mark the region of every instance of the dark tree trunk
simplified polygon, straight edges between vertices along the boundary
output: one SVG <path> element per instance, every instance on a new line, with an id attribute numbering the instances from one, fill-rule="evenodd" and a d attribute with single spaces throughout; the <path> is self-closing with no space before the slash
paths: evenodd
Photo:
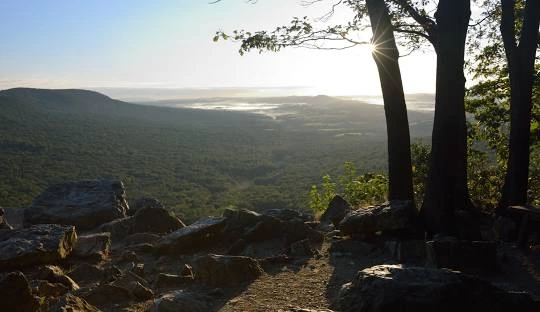
<path id="1" fill-rule="evenodd" d="M 387 7 L 384 0 L 366 0 L 367 7 L 373 34 L 372 42 L 376 48 L 372 54 L 377 65 L 383 96 L 387 128 L 388 144 L 389 190 L 388 196 L 390 200 L 414 200 L 409 127 L 405 100 L 400 69 L 398 61 L 399 56 Z"/>
<path id="2" fill-rule="evenodd" d="M 511 105 L 511 117 L 509 147 L 509 158 L 507 162 L 507 170 L 501 199 L 498 208 L 498 214 L 504 214 L 508 205 L 527 205 L 528 176 L 530 153 L 530 128 L 532 101 L 532 91 L 534 79 L 534 67 L 540 16 L 540 0 L 526 0 L 523 25 L 518 46 L 516 42 L 515 21 L 515 0 L 501 0 L 502 9 L 501 24 L 501 30 L 508 66 L 511 95 L 510 101 Z"/>
<path id="3" fill-rule="evenodd" d="M 466 121 L 464 105 L 465 90 L 464 63 L 465 42 L 470 14 L 470 0 L 440 0 L 435 15 L 438 29 L 437 48 L 438 53 L 437 58 L 436 91 L 434 126 L 432 136 L 432 159 L 425 196 L 421 212 L 427 232 L 429 236 L 439 233 L 454 235 L 458 234 L 455 218 L 458 211 L 470 209 L 471 205 L 468 194 L 467 179 L 467 152 Z"/>

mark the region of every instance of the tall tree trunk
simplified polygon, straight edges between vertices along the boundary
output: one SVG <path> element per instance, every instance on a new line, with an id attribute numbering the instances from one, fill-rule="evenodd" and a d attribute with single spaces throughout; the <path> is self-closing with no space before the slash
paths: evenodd
<path id="1" fill-rule="evenodd" d="M 375 47 L 373 57 L 377 66 L 383 95 L 387 129 L 388 143 L 389 189 L 389 200 L 414 200 L 409 129 L 408 119 L 400 69 L 398 61 L 399 53 L 396 45 L 389 13 L 384 0 L 366 0 L 373 36 L 372 43 Z"/>
<path id="2" fill-rule="evenodd" d="M 524 18 L 519 44 L 516 44 L 515 17 L 515 0 L 501 0 L 502 9 L 501 24 L 501 30 L 508 67 L 510 82 L 510 89 L 511 117 L 509 147 L 509 158 L 507 162 L 507 170 L 501 199 L 498 208 L 498 214 L 504 214 L 508 205 L 527 205 L 528 174 L 530 155 L 530 127 L 532 103 L 532 91 L 534 79 L 534 67 L 540 16 L 540 0 L 526 0 Z"/>
<path id="3" fill-rule="evenodd" d="M 425 196 L 421 212 L 429 236 L 439 233 L 454 235 L 458 234 L 455 218 L 457 210 L 465 210 L 471 207 L 468 194 L 467 179 L 467 152 L 466 121 L 464 105 L 465 90 L 464 63 L 465 42 L 470 14 L 470 0 L 440 0 L 435 15 L 438 29 L 437 48 L 438 53 L 437 58 L 436 91 L 434 126 L 432 136 L 432 159 Z"/>

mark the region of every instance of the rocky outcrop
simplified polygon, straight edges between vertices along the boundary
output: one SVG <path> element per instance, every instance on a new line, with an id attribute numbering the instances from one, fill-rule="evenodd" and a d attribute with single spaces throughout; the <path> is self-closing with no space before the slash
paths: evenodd
<path id="1" fill-rule="evenodd" d="M 133 226 L 132 233 L 169 233 L 186 226 L 182 221 L 164 208 L 156 207 L 146 207 L 148 208 L 138 209 L 133 218 Z"/>
<path id="2" fill-rule="evenodd" d="M 495 287 L 489 283 L 478 278 L 454 271 L 419 267 L 405 267 L 398 265 L 378 265 L 358 272 L 353 281 L 344 285 L 341 290 L 336 304 L 340 311 L 370 312 L 421 311 L 509 311 L 531 311 L 533 303 L 530 297 L 522 293 L 509 293 Z"/>
<path id="3" fill-rule="evenodd" d="M 36 225 L 29 228 L 14 230 L 0 230 L 0 270 L 4 270 L 14 268 L 20 268 L 33 265 L 44 264 L 52 264 L 67 257 L 71 252 L 77 240 L 77 235 L 73 226 L 46 224 L 41 225 Z"/>
<path id="4" fill-rule="evenodd" d="M 124 184 L 119 181 L 100 180 L 102 181 L 84 181 L 64 183 L 51 186 L 34 200 L 31 206 L 26 209 L 24 213 L 24 225 L 27 226 L 35 224 L 53 224 L 74 225 L 80 230 L 89 230 L 109 221 L 119 218 L 125 217 L 126 213 L 129 208 L 126 198 Z"/>
<path id="5" fill-rule="evenodd" d="M 59 267 L 51 265 L 49 265 L 38 268 L 38 272 L 35 277 L 35 278 L 48 281 L 52 283 L 60 283 L 66 287 L 70 290 L 77 290 L 80 288 L 78 284 L 65 274 L 63 270 Z"/>
<path id="6" fill-rule="evenodd" d="M 58 299 L 58 300 L 54 306 L 49 310 L 52 312 L 97 312 L 102 311 L 94 306 L 90 304 L 83 299 L 79 297 L 75 296 L 71 294 L 67 294 Z"/>
<path id="7" fill-rule="evenodd" d="M 207 285 L 217 287 L 229 286 L 254 280 L 264 273 L 263 270 L 257 261 L 249 257 L 216 255 L 209 254 L 195 259 L 194 268 L 195 279 Z"/>
<path id="8" fill-rule="evenodd" d="M 163 237 L 155 243 L 155 248 L 158 253 L 171 254 L 186 254 L 190 252 L 195 248 L 202 248 L 216 242 L 219 235 L 226 225 L 226 218 L 216 217 L 208 217 L 199 220 L 191 225 L 181 228 Z"/>
<path id="9" fill-rule="evenodd" d="M 399 201 L 395 200 L 376 206 L 372 206 L 355 210 L 346 215 L 339 225 L 340 230 L 345 234 L 350 235 L 374 233 L 380 231 L 410 230 L 415 228 L 416 216 L 416 209 L 411 201 Z"/>
<path id="10" fill-rule="evenodd" d="M 146 196 L 138 198 L 137 198 L 130 207 L 130 210 L 128 211 L 129 215 L 134 215 L 137 211 L 148 208 L 159 208 L 163 209 L 166 207 L 157 199 L 152 197 Z"/>
<path id="11" fill-rule="evenodd" d="M 345 216 L 352 211 L 352 209 L 348 202 L 340 196 L 336 195 L 330 202 L 327 208 L 323 214 L 320 219 L 321 223 L 331 223 L 338 226 Z"/>
<path id="12" fill-rule="evenodd" d="M 39 305 L 37 300 L 32 293 L 27 279 L 23 273 L 17 271 L 5 274 L 0 274 L 0 310 L 5 311 L 32 312 L 37 311 Z"/>
<path id="13" fill-rule="evenodd" d="M 74 246 L 72 255 L 77 258 L 86 259 L 97 261 L 105 260 L 108 256 L 110 252 L 111 242 L 111 235 L 107 232 L 99 233 L 88 235 L 79 236 L 76 245 Z"/>
<path id="14" fill-rule="evenodd" d="M 166 294 L 162 296 L 155 300 L 155 303 L 153 308 L 153 312 L 175 312 L 179 311 L 188 312 L 203 312 L 212 311 L 213 304 L 207 297 L 200 294 L 188 292 L 183 290 L 178 290 Z"/>

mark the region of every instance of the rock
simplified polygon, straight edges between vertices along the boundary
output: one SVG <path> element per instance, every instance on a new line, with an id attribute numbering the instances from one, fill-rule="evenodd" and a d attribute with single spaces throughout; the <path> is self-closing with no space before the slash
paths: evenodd
<path id="1" fill-rule="evenodd" d="M 9 208 L 5 207 L 3 208 L 4 212 L 4 220 L 5 220 L 9 221 L 9 225 L 13 228 L 15 229 L 19 229 L 23 227 L 24 211 L 27 207 L 23 207 Z"/>
<path id="2" fill-rule="evenodd" d="M 245 209 L 236 210 L 230 209 L 226 209 L 224 213 L 223 212 L 223 217 L 226 218 L 226 223 L 227 223 L 225 231 L 230 235 L 233 231 L 240 231 L 240 235 L 247 227 L 252 227 L 260 222 L 280 222 L 277 218 L 265 215 L 263 215 L 253 211 Z"/>
<path id="3" fill-rule="evenodd" d="M 144 279 L 145 273 L 144 267 L 145 267 L 144 263 L 136 263 L 138 264 L 133 263 L 133 265 L 131 269 L 132 272 L 138 276 Z"/>
<path id="4" fill-rule="evenodd" d="M 77 243 L 74 248 L 72 255 L 78 258 L 87 259 L 98 261 L 105 260 L 109 256 L 111 244 L 111 233 L 105 232 L 101 233 L 79 236 Z"/>
<path id="5" fill-rule="evenodd" d="M 127 250 L 123 252 L 120 258 L 120 261 L 124 262 L 128 262 L 137 261 L 139 260 L 137 255 L 134 251 L 128 250 Z"/>
<path id="6" fill-rule="evenodd" d="M 118 219 L 102 224 L 99 228 L 99 232 L 107 232 L 111 234 L 112 241 L 117 242 L 122 240 L 128 236 L 133 233 L 133 225 L 134 221 L 133 217 L 128 217 L 124 218 Z"/>
<path id="7" fill-rule="evenodd" d="M 290 246 L 290 255 L 293 257 L 309 257 L 313 255 L 314 255 L 315 251 L 311 249 L 310 243 L 308 239 L 304 239 L 293 243 Z"/>
<path id="8" fill-rule="evenodd" d="M 184 264 L 184 265 L 181 271 L 181 275 L 184 276 L 192 277 L 194 276 L 192 266 L 188 264 Z"/>
<path id="9" fill-rule="evenodd" d="M 378 206 L 372 206 L 365 208 L 361 208 L 351 212 L 340 222 L 339 229 L 345 234 L 349 235 L 369 233 L 374 233 L 380 231 L 386 231 L 407 230 L 414 229 L 416 214 L 416 209 L 411 201 L 400 201 L 394 200 Z"/>
<path id="10" fill-rule="evenodd" d="M 0 208 L 0 230 L 6 230 L 4 229 L 11 230 L 14 228 L 7 222 L 6 214 L 5 216 L 5 211 L 1 206 Z"/>
<path id="11" fill-rule="evenodd" d="M 400 265 L 378 265 L 358 272 L 352 281 L 343 286 L 338 296 L 337 303 L 339 311 L 363 312 L 370 311 L 384 312 L 407 311 L 449 311 L 531 311 L 532 301 L 530 297 L 522 294 L 508 293 L 497 288 L 489 283 L 478 278 L 454 271 L 419 267 L 404 267 Z"/>
<path id="12" fill-rule="evenodd" d="M 73 247 L 77 240 L 77 235 L 73 226 L 67 226 L 48 224 L 36 225 L 29 228 L 13 230 L 0 230 L 0 270 L 5 270 L 13 268 L 19 268 L 41 264 L 51 264 L 67 257 L 71 252 Z"/>
<path id="13" fill-rule="evenodd" d="M 33 293 L 38 295 L 40 297 L 53 297 L 55 298 L 63 295 L 69 292 L 71 290 L 64 285 L 60 283 L 51 283 L 45 280 L 32 280 L 30 283 Z"/>
<path id="14" fill-rule="evenodd" d="M 23 273 L 16 271 L 18 272 L 13 272 L 4 274 L 0 274 L 0 295 L 1 309 L 2 311 L 33 312 L 38 310 L 38 301 L 32 294 L 28 281 Z"/>
<path id="15" fill-rule="evenodd" d="M 331 223 L 338 226 L 345 216 L 352 211 L 352 209 L 348 202 L 340 196 L 336 194 L 330 202 L 327 208 L 319 220 L 323 223 Z"/>
<path id="16" fill-rule="evenodd" d="M 278 219 L 282 221 L 295 221 L 306 222 L 311 221 L 313 220 L 313 216 L 309 214 L 297 210 L 287 209 L 269 209 L 262 212 L 263 215 L 270 216 Z"/>
<path id="17" fill-rule="evenodd" d="M 182 276 L 173 274 L 159 273 L 157 278 L 156 285 L 159 289 L 176 288 L 181 287 L 191 282 L 194 280 L 193 276 Z"/>
<path id="18" fill-rule="evenodd" d="M 119 181 L 100 180 L 102 181 L 87 181 L 71 182 L 54 185 L 50 187 L 43 193 L 33 200 L 33 204 L 24 211 L 24 225 L 27 226 L 35 224 L 55 224 L 72 225 L 76 226 L 78 230 L 89 230 L 112 220 L 125 217 L 126 213 L 129 208 L 125 196 L 125 191 L 123 183 Z"/>
<path id="19" fill-rule="evenodd" d="M 125 236 L 124 243 L 127 245 L 150 244 L 152 244 L 159 240 L 161 236 L 151 233 L 135 233 L 126 237 Z"/>
<path id="20" fill-rule="evenodd" d="M 461 271 L 474 273 L 479 272 L 491 272 L 496 270 L 496 243 L 485 241 L 468 241 L 444 239 L 429 241 L 426 244 L 427 265 L 438 268 L 447 268 Z"/>
<path id="21" fill-rule="evenodd" d="M 496 218 L 493 224 L 493 231 L 496 239 L 507 242 L 515 240 L 517 236 L 517 227 L 516 223 L 513 219 L 506 217 L 500 216 Z"/>
<path id="22" fill-rule="evenodd" d="M 110 306 L 112 297 L 115 303 L 125 302 L 134 300 L 138 302 L 152 299 L 154 295 L 148 284 L 145 280 L 129 271 L 126 271 L 115 277 L 114 280 L 109 282 L 105 281 L 94 287 L 89 289 L 80 295 L 90 303 L 100 307 Z"/>
<path id="23" fill-rule="evenodd" d="M 95 265 L 88 264 L 86 263 L 82 263 L 73 269 L 69 274 L 78 284 L 86 284 L 95 282 L 99 282 L 105 278 L 105 274 L 104 270 Z"/>
<path id="24" fill-rule="evenodd" d="M 424 265 L 426 261 L 426 244 L 424 240 L 405 240 L 401 241 L 385 241 L 385 247 L 390 254 L 397 262 L 402 263 L 421 265 Z"/>
<path id="25" fill-rule="evenodd" d="M 129 208 L 132 208 L 128 211 L 129 215 L 135 215 L 136 212 L 140 210 L 148 208 L 152 208 L 165 209 L 164 205 L 157 199 L 152 197 L 145 196 L 139 198 L 135 200 L 132 206 Z"/>
<path id="26" fill-rule="evenodd" d="M 229 286 L 244 282 L 255 280 L 264 273 L 261 267 L 257 261 L 249 257 L 216 255 L 212 254 L 200 257 L 195 260 L 195 279 L 205 284 L 211 286 L 218 287 Z"/>
<path id="27" fill-rule="evenodd" d="M 64 273 L 62 269 L 56 266 L 51 265 L 47 265 L 39 268 L 37 273 L 36 278 L 54 283 L 60 283 L 67 287 L 70 290 L 78 290 L 79 286 L 76 282 Z"/>
<path id="28" fill-rule="evenodd" d="M 100 310 L 94 306 L 90 304 L 83 299 L 79 297 L 75 296 L 71 294 L 66 294 L 58 300 L 56 304 L 49 310 L 52 312 L 99 312 Z"/>
<path id="29" fill-rule="evenodd" d="M 271 257 L 275 257 L 280 255 L 287 254 L 289 247 L 285 242 L 284 239 L 279 238 L 276 239 L 261 241 L 248 244 L 238 255 L 250 257 L 258 259 Z"/>
<path id="30" fill-rule="evenodd" d="M 212 311 L 213 304 L 208 297 L 199 294 L 187 292 L 183 290 L 178 290 L 173 292 L 168 293 L 155 300 L 153 311 L 156 312 L 175 312 L 179 311 L 186 312 L 203 312 Z"/>
<path id="31" fill-rule="evenodd" d="M 137 210 L 134 216 L 132 232 L 136 233 L 169 233 L 178 229 L 185 227 L 184 223 L 170 212 L 163 208 L 145 208 Z"/>
<path id="32" fill-rule="evenodd" d="M 101 284 L 95 287 L 94 287 L 89 290 L 79 294 L 83 298 L 91 304 L 101 308 L 108 306 L 110 306 L 112 302 L 112 298 L 114 298 L 114 303 L 126 302 L 132 300 L 132 298 L 128 290 L 124 288 L 117 286 L 109 284 Z"/>
<path id="33" fill-rule="evenodd" d="M 345 239 L 341 240 L 335 241 L 330 245 L 329 252 L 332 255 L 348 256 L 355 257 L 363 257 L 372 253 L 376 248 L 372 245 L 368 243 L 359 240 L 349 239 Z"/>
<path id="34" fill-rule="evenodd" d="M 186 254 L 196 249 L 200 249 L 212 244 L 217 243 L 218 236 L 226 225 L 226 218 L 216 217 L 208 217 L 199 220 L 191 225 L 181 228 L 163 237 L 155 243 L 155 248 L 158 253 L 173 254 Z"/>

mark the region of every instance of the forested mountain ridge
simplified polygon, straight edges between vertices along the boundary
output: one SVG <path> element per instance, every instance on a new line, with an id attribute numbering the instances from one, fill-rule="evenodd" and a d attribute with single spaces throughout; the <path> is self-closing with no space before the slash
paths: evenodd
<path id="1" fill-rule="evenodd" d="M 70 180 L 101 178 L 118 178 L 126 182 L 130 196 L 153 195 L 163 200 L 165 204 L 187 218 L 210 214 L 229 206 L 257 209 L 276 207 L 307 209 L 307 195 L 310 185 L 316 183 L 322 175 L 339 171 L 345 161 L 354 161 L 360 170 L 383 171 L 386 165 L 385 129 L 383 107 L 352 101 L 345 101 L 329 97 L 304 97 L 301 101 L 310 103 L 283 108 L 276 118 L 251 113 L 138 105 L 115 100 L 93 91 L 77 90 L 50 90 L 18 88 L 0 91 L 0 195 L 3 207 L 28 205 L 34 197 L 52 183 Z M 430 114 L 411 113 L 411 131 L 419 136 L 427 136 L 430 128 Z M 265 99 L 281 103 L 292 101 L 283 99 Z"/>

